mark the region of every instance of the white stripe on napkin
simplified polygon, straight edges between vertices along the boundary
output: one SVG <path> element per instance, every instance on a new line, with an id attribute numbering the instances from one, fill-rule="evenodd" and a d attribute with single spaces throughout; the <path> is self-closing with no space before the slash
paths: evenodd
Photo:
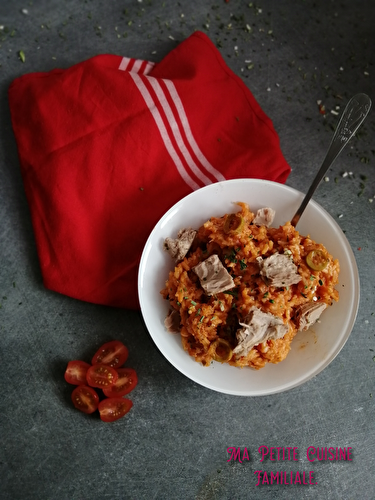
<path id="1" fill-rule="evenodd" d="M 197 189 L 202 186 L 210 184 L 214 181 L 209 178 L 207 174 L 218 181 L 222 181 L 226 178 L 211 165 L 202 152 L 194 138 L 181 100 L 173 83 L 169 80 L 163 80 L 170 98 L 174 103 L 176 110 L 172 110 L 167 97 L 159 81 L 155 78 L 146 76 L 147 80 L 143 81 L 140 77 L 136 78 L 132 70 L 130 70 L 130 74 L 142 95 L 154 118 L 165 145 L 180 174 L 188 185 L 193 189 Z M 192 179 L 181 160 L 183 160 L 191 171 L 203 185 L 200 186 Z M 150 92 L 147 88 L 145 82 L 149 83 L 155 93 L 155 98 L 152 97 Z M 163 121 L 161 110 L 165 117 L 166 121 L 173 133 L 169 133 Z M 187 145 L 191 148 L 198 161 L 194 160 L 189 151 Z M 177 152 L 171 141 L 173 137 L 177 145 Z M 180 130 L 184 130 L 185 138 L 184 137 Z M 155 109 L 157 105 L 160 109 Z"/>
<path id="2" fill-rule="evenodd" d="M 131 59 L 126 57 L 123 57 L 120 64 L 118 69 L 124 71 L 126 71 L 127 68 Z"/>
<path id="3" fill-rule="evenodd" d="M 148 80 L 151 84 L 159 100 L 159 102 L 163 109 L 176 141 L 179 148 L 189 167 L 192 171 L 203 183 L 205 185 L 211 184 L 213 182 L 202 172 L 201 172 L 191 156 L 184 142 L 180 132 L 179 127 L 164 93 L 157 79 L 152 77 L 148 77 Z"/>
<path id="4" fill-rule="evenodd" d="M 138 59 L 123 57 L 118 68 L 119 70 L 124 71 L 129 71 L 133 72 L 147 75 L 151 71 L 155 65 L 155 62 L 146 61 Z"/>
<path id="5" fill-rule="evenodd" d="M 136 59 L 138 60 L 135 60 L 134 64 L 130 71 L 137 73 L 138 73 L 144 61 L 142 60 Z"/>
<path id="6" fill-rule="evenodd" d="M 151 95 L 143 82 L 141 77 L 136 73 L 129 72 L 146 103 L 155 121 L 167 150 L 172 159 L 175 164 L 178 171 L 184 181 L 192 190 L 196 190 L 200 187 L 189 175 L 179 157 L 172 143 L 159 111 Z"/>
<path id="7" fill-rule="evenodd" d="M 154 68 L 155 64 L 154 62 L 149 62 L 148 60 L 145 70 L 144 69 L 143 74 L 147 75 L 150 71 Z"/>
<path id="8" fill-rule="evenodd" d="M 166 85 L 176 107 L 182 125 L 189 143 L 198 159 L 203 167 L 215 178 L 219 181 L 224 181 L 225 177 L 218 171 L 212 166 L 203 154 L 195 140 L 192 134 L 188 120 L 182 102 L 172 81 L 163 79 L 163 80 Z"/>

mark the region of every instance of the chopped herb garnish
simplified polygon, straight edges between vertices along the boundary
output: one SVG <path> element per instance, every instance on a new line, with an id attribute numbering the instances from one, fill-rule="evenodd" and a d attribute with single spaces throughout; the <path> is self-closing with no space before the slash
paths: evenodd
<path id="1" fill-rule="evenodd" d="M 198 305 L 197 304 L 195 301 L 191 300 L 191 304 L 194 306 Z"/>
<path id="2" fill-rule="evenodd" d="M 199 321 L 201 323 L 202 323 L 205 316 L 202 316 Z"/>
<path id="3" fill-rule="evenodd" d="M 267 298 L 269 294 L 269 292 L 266 292 L 263 296 L 263 298 Z"/>
<path id="4" fill-rule="evenodd" d="M 302 293 L 301 294 L 304 298 L 308 298 L 306 297 L 308 296 Z"/>
<path id="5" fill-rule="evenodd" d="M 228 290 L 223 292 L 224 294 L 228 294 L 233 296 L 238 297 L 238 290 Z"/>
<path id="6" fill-rule="evenodd" d="M 247 268 L 247 266 L 243 258 L 241 261 L 240 259 L 240 266 L 241 270 L 243 270 Z"/>
<path id="7" fill-rule="evenodd" d="M 270 303 L 274 303 L 275 301 L 272 299 L 269 300 Z"/>
<path id="8" fill-rule="evenodd" d="M 237 263 L 236 253 L 234 249 L 232 249 L 230 254 L 229 255 L 225 255 L 225 258 L 230 260 L 231 262 L 236 263 Z"/>
<path id="9" fill-rule="evenodd" d="M 25 55 L 23 51 L 24 50 L 20 50 L 18 54 L 20 59 L 24 64 L 25 61 Z"/>

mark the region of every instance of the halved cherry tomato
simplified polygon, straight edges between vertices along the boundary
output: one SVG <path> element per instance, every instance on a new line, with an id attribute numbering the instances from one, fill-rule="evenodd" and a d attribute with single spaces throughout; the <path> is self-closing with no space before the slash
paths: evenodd
<path id="1" fill-rule="evenodd" d="M 116 383 L 118 378 L 118 374 L 116 370 L 108 365 L 102 364 L 96 364 L 92 366 L 87 370 L 86 378 L 88 385 L 102 389 L 106 387 L 109 387 Z"/>
<path id="2" fill-rule="evenodd" d="M 306 258 L 306 262 L 308 266 L 312 269 L 316 271 L 320 271 L 324 269 L 327 265 L 328 264 L 328 260 L 326 256 L 323 251 L 317 249 L 309 252 Z"/>
<path id="3" fill-rule="evenodd" d="M 85 385 L 80 385 L 74 389 L 71 396 L 74 406 L 81 411 L 87 414 L 91 414 L 97 410 L 99 402 L 99 397 L 95 390 Z"/>
<path id="4" fill-rule="evenodd" d="M 123 396 L 131 392 L 136 386 L 138 381 L 136 373 L 134 369 L 130 368 L 117 368 L 118 375 L 118 379 L 113 386 L 107 388 L 103 388 L 104 394 L 108 397 L 118 397 Z"/>
<path id="5" fill-rule="evenodd" d="M 238 214 L 234 213 L 231 214 L 227 215 L 224 225 L 223 231 L 227 234 L 234 232 L 232 233 L 239 233 L 241 232 L 244 225 L 244 220 L 242 216 Z"/>
<path id="6" fill-rule="evenodd" d="M 100 363 L 103 364 L 108 365 L 114 368 L 119 368 L 124 364 L 128 357 L 128 349 L 121 341 L 116 340 L 103 344 L 98 350 L 95 354 L 92 359 L 92 365 Z"/>
<path id="7" fill-rule="evenodd" d="M 126 398 L 116 397 L 106 398 L 100 402 L 98 408 L 100 413 L 100 417 L 102 421 L 107 422 L 112 422 L 121 418 L 130 410 L 133 405 L 132 401 Z"/>
<path id="8" fill-rule="evenodd" d="M 73 360 L 68 363 L 64 376 L 65 380 L 69 383 L 75 385 L 86 385 L 86 374 L 88 369 L 91 365 L 83 361 L 77 360 Z"/>

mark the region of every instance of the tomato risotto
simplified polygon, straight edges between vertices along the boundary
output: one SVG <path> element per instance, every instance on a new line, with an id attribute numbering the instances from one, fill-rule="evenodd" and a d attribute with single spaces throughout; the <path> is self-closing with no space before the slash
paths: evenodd
<path id="1" fill-rule="evenodd" d="M 170 303 L 170 310 L 164 324 L 170 332 L 180 332 L 183 347 L 195 360 L 207 366 L 214 360 L 240 367 L 248 366 L 258 370 L 268 363 L 278 363 L 286 358 L 295 335 L 319 320 L 321 313 L 339 299 L 335 286 L 338 282 L 339 262 L 332 257 L 323 245 L 315 242 L 308 236 L 302 236 L 289 222 L 277 228 L 270 227 L 274 214 L 272 209 L 264 208 L 253 214 L 246 203 L 238 203 L 240 211 L 220 217 L 213 217 L 202 225 L 198 230 L 184 229 L 179 232 L 176 239 L 167 238 L 164 243 L 165 248 L 175 260 L 175 266 L 160 294 Z"/>

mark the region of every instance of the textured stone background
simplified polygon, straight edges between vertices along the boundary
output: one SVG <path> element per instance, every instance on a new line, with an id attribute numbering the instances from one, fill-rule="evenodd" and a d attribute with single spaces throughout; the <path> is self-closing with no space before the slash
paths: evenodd
<path id="1" fill-rule="evenodd" d="M 1 499 L 71 499 L 300 499 L 321 498 L 338 499 L 375 499 L 374 471 L 375 328 L 374 271 L 375 122 L 373 110 L 359 133 L 328 174 L 330 180 L 321 184 L 314 198 L 334 217 L 345 232 L 357 260 L 361 283 L 361 303 L 353 332 L 341 353 L 324 371 L 303 386 L 282 394 L 256 398 L 234 397 L 212 392 L 188 380 L 169 364 L 155 347 L 138 312 L 106 308 L 77 301 L 44 290 L 9 116 L 7 90 L 11 80 L 25 73 L 69 66 L 102 52 L 158 61 L 196 29 L 205 31 L 219 48 L 228 65 L 245 81 L 266 113 L 271 117 L 280 136 L 282 150 L 293 170 L 286 184 L 306 192 L 328 147 L 337 118 L 331 111 L 343 106 L 352 95 L 362 91 L 375 98 L 374 36 L 375 2 L 360 1 L 305 0 L 211 1 L 101 0 L 2 0 L 0 4 L 0 357 L 0 457 Z M 129 364 L 138 370 L 139 385 L 132 395 L 134 407 L 126 418 L 110 425 L 71 409 L 70 390 L 63 377 L 68 359 L 90 358 L 94 348 L 110 338 L 120 338 L 130 349 Z M 266 470 L 314 470 L 317 486 L 255 486 L 259 465 L 258 446 L 296 446 L 300 451 L 299 463 L 264 464 Z M 353 462 L 322 462 L 309 465 L 303 452 L 310 446 L 352 446 Z M 247 447 L 251 459 L 243 463 L 228 461 L 228 446 Z M 324 117 L 319 113 L 317 101 L 323 101 L 328 111 Z M 20 49 L 26 55 L 23 63 L 18 56 Z"/>

